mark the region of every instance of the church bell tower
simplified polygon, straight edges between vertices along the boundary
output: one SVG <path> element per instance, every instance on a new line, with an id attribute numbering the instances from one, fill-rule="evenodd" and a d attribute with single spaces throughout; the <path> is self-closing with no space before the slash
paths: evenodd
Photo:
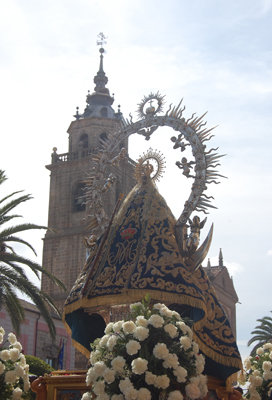
<path id="1" fill-rule="evenodd" d="M 94 79 L 95 87 L 93 93 L 88 93 L 84 112 L 80 114 L 77 107 L 75 118 L 68 127 L 69 141 L 68 153 L 59 154 L 56 148 L 53 149 L 51 164 L 45 167 L 51 172 L 50 185 L 48 227 L 44 240 L 43 259 L 43 266 L 57 277 L 65 284 L 67 292 L 61 291 L 45 277 L 42 278 L 42 290 L 51 296 L 57 306 L 61 309 L 68 294 L 85 262 L 86 256 L 86 250 L 83 239 L 89 235 L 88 222 L 88 210 L 84 200 L 85 194 L 84 190 L 85 186 L 84 181 L 89 170 L 91 157 L 103 147 L 103 143 L 117 130 L 121 128 L 123 119 L 119 105 L 117 113 L 112 107 L 114 99 L 106 86 L 108 79 L 104 71 L 104 50 L 103 46 L 105 37 L 100 33 L 99 49 L 100 55 L 99 69 Z M 110 216 L 121 192 L 126 195 L 134 184 L 132 161 L 125 157 L 114 170 L 117 180 L 116 184 L 108 191 L 103 200 L 103 207 Z M 128 150 L 128 140 L 124 139 L 121 147 Z"/>

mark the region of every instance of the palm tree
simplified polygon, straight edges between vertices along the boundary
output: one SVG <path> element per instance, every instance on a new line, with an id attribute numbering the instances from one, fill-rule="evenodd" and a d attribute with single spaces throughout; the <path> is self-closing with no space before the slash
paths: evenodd
<path id="1" fill-rule="evenodd" d="M 251 355 L 255 355 L 257 348 L 268 342 L 272 342 L 272 318 L 268 316 L 256 320 L 259 322 L 259 323 L 251 333 L 253 335 L 255 335 L 248 341 L 248 345 L 249 347 L 252 343 L 257 342 L 257 343 L 254 347 L 251 352 Z"/>
<path id="2" fill-rule="evenodd" d="M 33 198 L 29 194 L 18 195 L 22 191 L 16 191 L 0 199 L 0 308 L 5 307 L 10 317 L 15 332 L 19 334 L 21 322 L 24 320 L 24 311 L 17 294 L 18 290 L 23 294 L 27 295 L 35 304 L 48 325 L 51 336 L 54 338 L 56 333 L 54 323 L 50 313 L 53 311 L 59 313 L 49 296 L 40 289 L 30 282 L 25 273 L 25 267 L 30 268 L 40 280 L 39 273 L 44 273 L 55 283 L 63 288 L 65 287 L 61 282 L 39 264 L 29 259 L 19 255 L 13 247 L 13 244 L 23 244 L 32 250 L 36 256 L 35 250 L 28 242 L 17 236 L 18 233 L 34 229 L 45 229 L 46 227 L 28 223 L 19 224 L 14 226 L 10 225 L 9 221 L 21 216 L 16 214 L 10 215 L 10 212 L 23 203 Z M 4 171 L 0 170 L 0 185 L 7 179 L 5 175 Z"/>

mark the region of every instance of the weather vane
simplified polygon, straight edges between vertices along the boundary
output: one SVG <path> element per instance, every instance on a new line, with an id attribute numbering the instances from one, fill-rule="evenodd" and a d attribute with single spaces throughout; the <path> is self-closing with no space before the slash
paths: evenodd
<path id="1" fill-rule="evenodd" d="M 103 44 L 104 46 L 107 42 L 106 41 L 107 37 L 102 33 L 104 32 L 100 32 L 97 36 L 98 37 L 97 44 L 99 46 L 103 47 Z"/>

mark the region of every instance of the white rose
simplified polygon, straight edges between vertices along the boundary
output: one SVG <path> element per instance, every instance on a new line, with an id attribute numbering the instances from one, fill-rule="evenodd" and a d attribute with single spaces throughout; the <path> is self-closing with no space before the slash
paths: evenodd
<path id="1" fill-rule="evenodd" d="M 257 349 L 256 354 L 258 355 L 262 355 L 264 352 L 263 348 L 261 347 Z"/>
<path id="2" fill-rule="evenodd" d="M 180 321 L 176 322 L 176 324 L 183 333 L 184 334 L 188 334 L 188 335 L 191 339 L 193 336 L 192 330 L 191 330 L 189 326 L 184 323 L 183 321 Z"/>
<path id="3" fill-rule="evenodd" d="M 167 375 L 164 374 L 164 375 L 157 376 L 155 384 L 155 386 L 159 388 L 164 389 L 168 388 L 170 383 L 170 380 Z"/>
<path id="4" fill-rule="evenodd" d="M 164 307 L 167 307 L 163 304 L 161 303 L 157 303 L 153 305 L 153 309 L 159 310 Z"/>
<path id="5" fill-rule="evenodd" d="M 151 400 L 151 393 L 148 389 L 144 388 L 140 388 L 138 392 L 137 399 L 138 400 Z"/>
<path id="6" fill-rule="evenodd" d="M 264 371 L 263 375 L 263 379 L 266 380 L 272 380 L 272 371 Z"/>
<path id="7" fill-rule="evenodd" d="M 159 359 L 166 359 L 168 356 L 169 355 L 169 351 L 167 347 L 164 343 L 157 343 L 154 347 L 153 352 L 154 356 Z"/>
<path id="8" fill-rule="evenodd" d="M 132 366 L 132 372 L 135 374 L 140 375 L 142 374 L 147 370 L 148 366 L 148 361 L 140 357 L 138 357 L 132 361 L 131 368 Z"/>
<path id="9" fill-rule="evenodd" d="M 149 329 L 142 326 L 137 326 L 133 334 L 135 338 L 139 340 L 140 341 L 144 341 L 149 335 Z"/>
<path id="10" fill-rule="evenodd" d="M 136 325 L 139 326 L 147 327 L 148 325 L 148 321 L 142 316 L 137 316 L 136 321 Z"/>
<path id="11" fill-rule="evenodd" d="M 0 344 L 2 344 L 4 336 L 0 331 Z"/>
<path id="12" fill-rule="evenodd" d="M 173 391 L 168 394 L 168 398 L 166 399 L 171 400 L 183 400 L 184 398 L 181 392 L 177 390 Z"/>
<path id="13" fill-rule="evenodd" d="M 122 380 L 120 380 L 119 385 L 119 389 L 120 389 L 122 393 L 124 393 L 129 389 L 133 388 L 133 387 L 132 383 L 128 377 Z"/>
<path id="14" fill-rule="evenodd" d="M 15 362 L 16 361 L 18 360 L 20 355 L 20 351 L 16 348 L 12 348 L 8 351 L 10 352 L 10 357 L 11 361 Z"/>
<path id="15" fill-rule="evenodd" d="M 0 333 L 4 336 L 5 335 L 5 331 L 3 327 L 0 327 Z"/>
<path id="16" fill-rule="evenodd" d="M 193 342 L 192 348 L 193 346 L 193 351 L 197 356 L 199 352 L 199 347 L 197 343 L 195 342 Z"/>
<path id="17" fill-rule="evenodd" d="M 11 345 L 12 345 L 17 342 L 17 338 L 16 337 L 13 333 L 9 333 L 8 336 L 8 340 Z"/>
<path id="18" fill-rule="evenodd" d="M 271 350 L 272 348 L 272 343 L 267 343 L 262 346 L 264 350 Z"/>
<path id="19" fill-rule="evenodd" d="M 185 386 L 185 390 L 188 397 L 193 400 L 196 399 L 197 399 L 201 396 L 201 392 L 198 386 L 194 383 L 190 383 Z"/>
<path id="20" fill-rule="evenodd" d="M 196 364 L 195 362 L 196 367 L 196 371 L 198 375 L 199 374 L 203 372 L 205 364 L 205 359 L 203 355 L 202 354 L 198 354 L 196 358 Z"/>
<path id="21" fill-rule="evenodd" d="M 251 368 L 251 361 L 252 357 L 247 357 L 244 361 L 244 365 L 246 370 L 252 369 Z"/>
<path id="22" fill-rule="evenodd" d="M 25 380 L 24 381 L 24 391 L 27 392 L 30 388 L 30 383 L 28 379 L 27 379 Z"/>
<path id="23" fill-rule="evenodd" d="M 168 333 L 171 338 L 172 338 L 176 337 L 178 333 L 177 332 L 177 327 L 175 325 L 168 323 L 170 324 L 165 325 L 164 328 L 165 332 Z"/>
<path id="24" fill-rule="evenodd" d="M 127 321 L 123 323 L 122 328 L 125 334 L 133 334 L 136 328 L 136 326 L 134 322 L 132 321 Z"/>
<path id="25" fill-rule="evenodd" d="M 110 322 L 106 327 L 104 332 L 106 333 L 104 334 L 108 334 L 112 332 L 114 323 L 112 322 Z"/>
<path id="26" fill-rule="evenodd" d="M 150 323 L 153 327 L 158 328 L 162 327 L 164 323 L 164 319 L 161 316 L 154 314 L 148 319 L 149 325 Z"/>
<path id="27" fill-rule="evenodd" d="M 17 364 L 15 368 L 15 372 L 17 376 L 22 377 L 24 376 L 26 372 L 25 370 L 21 365 Z"/>
<path id="28" fill-rule="evenodd" d="M 165 306 L 166 307 L 162 307 L 159 311 L 160 315 L 163 317 L 171 318 L 173 315 L 173 311 L 172 311 Z"/>
<path id="29" fill-rule="evenodd" d="M 12 395 L 12 400 L 20 400 L 23 393 L 21 389 L 18 387 L 14 389 Z"/>
<path id="30" fill-rule="evenodd" d="M 0 359 L 4 361 L 8 361 L 10 358 L 10 354 L 9 350 L 2 350 L 0 353 Z"/>
<path id="31" fill-rule="evenodd" d="M 125 359 L 123 357 L 119 356 L 115 357 L 111 362 L 112 367 L 114 370 L 114 371 L 118 372 L 122 372 L 125 365 Z"/>
<path id="32" fill-rule="evenodd" d="M 94 350 L 96 351 L 91 352 L 90 359 L 91 364 L 93 365 L 99 360 L 100 352 L 98 350 Z"/>
<path id="33" fill-rule="evenodd" d="M 180 342 L 181 346 L 185 349 L 183 350 L 187 350 L 191 347 L 192 343 L 190 338 L 186 336 L 182 336 L 181 338 L 180 336 Z"/>
<path id="34" fill-rule="evenodd" d="M 135 354 L 139 352 L 137 351 L 139 351 L 141 347 L 140 343 L 134 340 L 130 340 L 126 345 L 126 349 L 128 354 L 130 355 L 134 355 Z"/>

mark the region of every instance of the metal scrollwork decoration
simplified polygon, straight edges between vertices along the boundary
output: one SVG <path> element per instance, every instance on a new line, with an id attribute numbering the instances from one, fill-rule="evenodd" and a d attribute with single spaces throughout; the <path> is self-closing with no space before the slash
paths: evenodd
<path id="1" fill-rule="evenodd" d="M 221 176 L 216 169 L 220 164 L 221 155 L 217 152 L 218 148 L 207 149 L 206 143 L 214 136 L 211 132 L 217 127 L 207 128 L 204 119 L 206 113 L 198 117 L 195 113 L 187 120 L 183 115 L 185 108 L 182 103 L 183 98 L 176 107 L 170 104 L 167 111 L 163 114 L 163 108 L 166 97 L 157 92 L 144 97 L 138 105 L 137 113 L 140 119 L 134 123 L 132 117 L 123 120 L 122 128 L 113 134 L 105 143 L 100 156 L 94 156 L 92 168 L 97 170 L 98 176 L 104 168 L 104 159 L 108 165 L 112 163 L 115 158 L 120 159 L 124 156 L 124 149 L 121 156 L 117 150 L 124 139 L 135 133 L 143 135 L 147 141 L 159 127 L 166 126 L 171 128 L 177 133 L 170 138 L 174 150 L 178 151 L 179 158 L 175 163 L 183 176 L 193 180 L 190 194 L 176 223 L 175 234 L 181 256 L 188 269 L 193 270 L 199 266 L 206 256 L 212 240 L 213 224 L 203 244 L 199 248 L 200 232 L 207 219 L 202 220 L 196 215 L 191 219 L 192 212 L 201 212 L 208 214 L 208 208 L 217 208 L 212 204 L 213 196 L 207 196 L 205 192 L 211 183 L 218 184 Z M 187 148 L 191 148 L 193 160 L 189 160 L 180 154 Z M 97 186 L 97 178 L 91 178 L 92 183 L 89 191 L 90 195 Z M 109 178 L 112 183 L 115 178 L 107 177 L 104 186 Z M 98 213 L 99 207 L 95 207 Z"/>

